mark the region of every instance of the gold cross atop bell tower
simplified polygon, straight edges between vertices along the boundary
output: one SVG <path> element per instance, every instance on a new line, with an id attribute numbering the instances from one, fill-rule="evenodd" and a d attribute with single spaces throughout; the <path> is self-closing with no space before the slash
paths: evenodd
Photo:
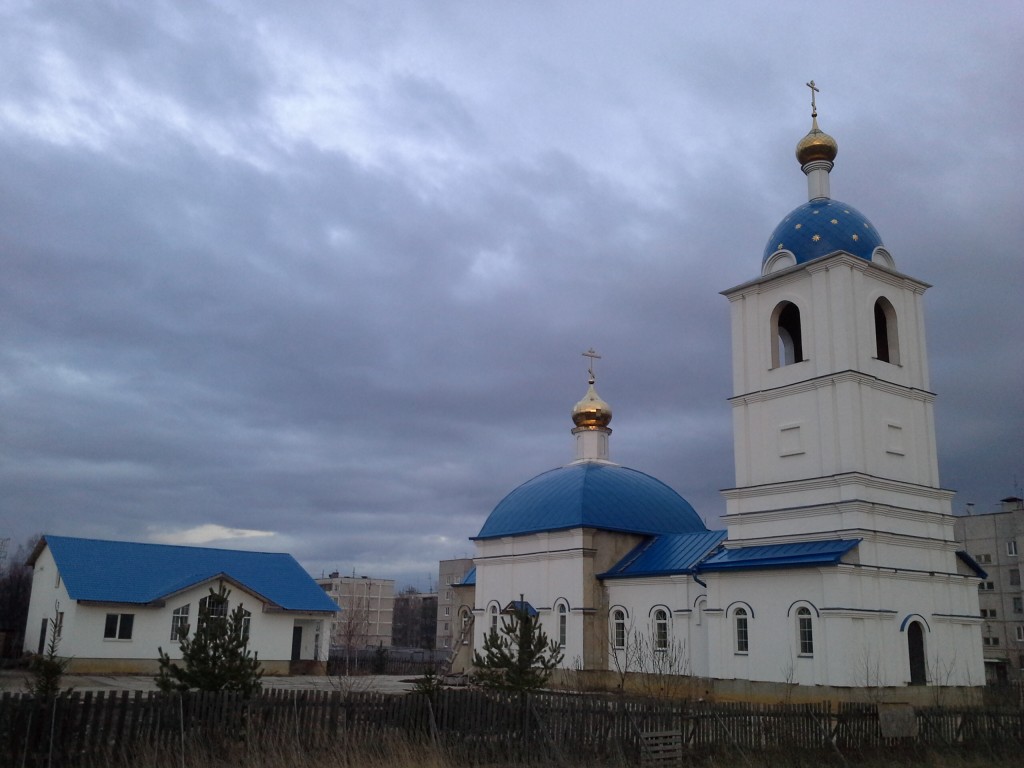
<path id="1" fill-rule="evenodd" d="M 601 359 L 601 355 L 597 354 L 593 348 L 590 348 L 587 352 L 581 353 L 583 357 L 588 357 L 590 361 L 588 368 L 588 373 L 591 384 L 595 383 L 594 366 L 594 361 L 597 359 Z"/>
<path id="2" fill-rule="evenodd" d="M 817 115 L 816 110 L 815 94 L 821 90 L 815 85 L 814 79 L 805 84 L 811 91 L 812 114 L 812 118 L 816 118 Z"/>

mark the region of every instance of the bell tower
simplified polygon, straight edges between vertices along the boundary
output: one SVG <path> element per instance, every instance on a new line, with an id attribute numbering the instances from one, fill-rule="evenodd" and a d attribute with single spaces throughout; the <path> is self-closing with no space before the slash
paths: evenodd
<path id="1" fill-rule="evenodd" d="M 808 201 L 787 215 L 772 234 L 764 251 L 761 276 L 724 292 L 731 305 L 733 361 L 733 408 L 736 487 L 725 491 L 729 541 L 823 534 L 852 529 L 884 529 L 894 533 L 952 539 L 935 526 L 949 512 L 952 493 L 939 487 L 932 395 L 929 388 L 922 301 L 927 284 L 899 272 L 871 222 L 855 208 L 830 197 L 829 175 L 839 148 L 834 138 L 819 129 L 812 80 L 812 128 L 796 147 L 796 156 L 808 180 Z"/>

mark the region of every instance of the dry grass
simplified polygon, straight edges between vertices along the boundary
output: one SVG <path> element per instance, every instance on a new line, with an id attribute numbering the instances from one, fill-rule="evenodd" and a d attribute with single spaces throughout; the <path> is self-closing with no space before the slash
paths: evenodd
<path id="1" fill-rule="evenodd" d="M 438 750 L 399 739 L 372 745 L 362 744 L 351 748 L 342 743 L 326 747 L 299 748 L 291 744 L 262 743 L 255 745 L 186 745 L 184 758 L 178 750 L 149 751 L 125 757 L 122 761 L 108 764 L 112 768 L 214 768 L 243 765 L 247 768 L 397 768 L 449 768 L 450 764 Z"/>
<path id="2" fill-rule="evenodd" d="M 111 768 L 223 768 L 238 766 L 249 768 L 464 768 L 475 765 L 497 768 L 625 768 L 631 764 L 621 758 L 603 762 L 573 760 L 571 755 L 535 752 L 525 761 L 474 761 L 427 744 L 418 744 L 399 737 L 374 744 L 347 745 L 339 743 L 326 747 L 297 748 L 294 744 L 261 743 L 257 745 L 187 745 L 184 760 L 179 750 L 135 754 L 119 762 L 104 763 Z M 926 768 L 1020 768 L 1020 755 L 1010 753 L 998 755 L 988 751 L 973 753 L 960 750 L 945 752 L 910 747 L 883 753 L 838 756 L 835 752 L 746 754 L 733 751 L 714 755 L 687 755 L 682 764 L 694 768 L 817 768 L 821 766 L 856 766 L 860 768 L 903 768 L 908 765 Z"/>

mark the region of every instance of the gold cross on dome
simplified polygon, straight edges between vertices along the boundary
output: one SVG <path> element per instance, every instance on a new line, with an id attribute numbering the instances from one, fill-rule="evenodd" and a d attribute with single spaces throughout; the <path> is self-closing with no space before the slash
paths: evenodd
<path id="1" fill-rule="evenodd" d="M 816 92 L 820 92 L 820 89 L 816 87 L 815 82 L 812 80 L 805 84 L 811 89 L 812 111 L 812 117 L 816 117 L 816 107 L 815 96 Z"/>
<path id="2" fill-rule="evenodd" d="M 601 359 L 601 355 L 597 354 L 593 348 L 591 348 L 581 355 L 590 358 L 590 363 L 588 367 L 588 374 L 593 383 L 594 377 L 595 379 L 593 368 L 595 359 Z"/>

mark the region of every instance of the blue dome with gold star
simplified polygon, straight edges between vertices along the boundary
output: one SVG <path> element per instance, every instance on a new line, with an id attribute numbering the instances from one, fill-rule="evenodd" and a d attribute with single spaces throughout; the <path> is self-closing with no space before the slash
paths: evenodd
<path id="1" fill-rule="evenodd" d="M 818 198 L 801 205 L 784 218 L 772 234 L 764 250 L 763 263 L 780 250 L 791 251 L 798 265 L 841 250 L 869 261 L 876 247 L 882 246 L 881 238 L 867 218 L 856 209 L 842 202 L 827 198 Z"/>

